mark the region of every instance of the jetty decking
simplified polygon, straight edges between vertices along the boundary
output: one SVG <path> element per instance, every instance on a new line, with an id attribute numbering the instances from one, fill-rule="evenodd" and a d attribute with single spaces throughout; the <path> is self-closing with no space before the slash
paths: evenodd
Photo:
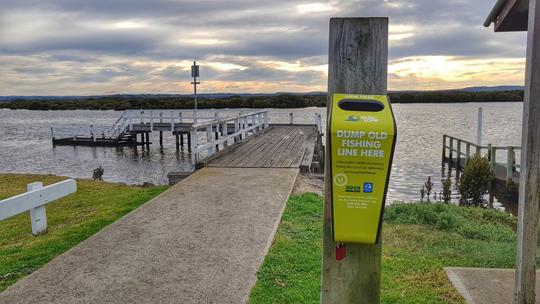
<path id="1" fill-rule="evenodd" d="M 519 184 L 520 172 L 517 170 L 521 167 L 516 161 L 516 152 L 521 150 L 521 147 L 511 146 L 494 146 L 490 144 L 486 145 L 477 145 L 471 142 L 447 135 L 443 135 L 442 164 L 447 164 L 452 168 L 459 170 L 464 167 L 469 160 L 475 155 L 485 155 L 489 160 L 497 183 L 505 184 L 507 187 L 510 183 Z M 497 161 L 504 158 L 504 162 Z M 505 152 L 503 153 L 496 153 L 498 152 Z"/>
<path id="2" fill-rule="evenodd" d="M 304 125 L 275 125 L 270 127 L 261 134 L 249 138 L 245 141 L 237 144 L 219 152 L 213 157 L 205 162 L 205 166 L 214 167 L 266 168 L 299 168 L 304 172 L 320 171 L 321 147 L 320 135 L 316 126 Z"/>

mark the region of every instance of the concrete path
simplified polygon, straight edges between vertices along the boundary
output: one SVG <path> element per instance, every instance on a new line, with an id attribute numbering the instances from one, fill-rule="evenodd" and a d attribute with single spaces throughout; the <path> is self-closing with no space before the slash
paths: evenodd
<path id="1" fill-rule="evenodd" d="M 513 303 L 514 277 L 515 269 L 496 269 L 474 268 L 451 268 L 449 267 L 445 269 L 450 280 L 454 286 L 462 295 L 468 304 L 508 304 Z M 536 295 L 540 294 L 540 272 L 537 272 L 536 287 Z M 540 303 L 540 297 L 537 297 L 536 303 Z"/>
<path id="2" fill-rule="evenodd" d="M 162 194 L 57 258 L 0 294 L 0 304 L 41 303 L 227 303 L 245 303 L 256 278 L 256 273 L 269 248 L 287 200 L 298 174 L 298 169 L 288 169 L 204 168 Z"/>

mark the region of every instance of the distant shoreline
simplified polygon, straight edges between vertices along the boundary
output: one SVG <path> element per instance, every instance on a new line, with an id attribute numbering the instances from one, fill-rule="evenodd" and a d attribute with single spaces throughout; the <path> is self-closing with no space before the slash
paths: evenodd
<path id="1" fill-rule="evenodd" d="M 146 95 L 137 96 L 127 95 L 110 96 L 64 99 L 21 99 L 0 102 L 0 108 L 11 109 L 44 110 L 115 110 L 119 111 L 131 109 L 192 109 L 194 106 L 192 97 L 186 96 Z M 323 93 L 315 93 L 311 94 L 285 94 L 254 96 L 235 96 L 211 98 L 207 97 L 199 97 L 198 104 L 198 109 L 247 108 L 289 108 L 326 107 L 328 97 Z M 434 91 L 412 92 L 389 92 L 389 96 L 393 104 L 426 104 L 449 103 L 494 102 L 523 102 L 523 90 L 512 90 L 510 91 L 479 91 L 475 92 L 461 91 Z"/>

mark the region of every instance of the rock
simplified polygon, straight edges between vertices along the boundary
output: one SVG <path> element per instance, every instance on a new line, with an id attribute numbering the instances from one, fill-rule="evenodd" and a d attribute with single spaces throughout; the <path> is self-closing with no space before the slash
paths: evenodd
<path id="1" fill-rule="evenodd" d="M 153 183 L 149 182 L 144 182 L 142 186 L 144 188 L 156 187 L 155 186 Z"/>

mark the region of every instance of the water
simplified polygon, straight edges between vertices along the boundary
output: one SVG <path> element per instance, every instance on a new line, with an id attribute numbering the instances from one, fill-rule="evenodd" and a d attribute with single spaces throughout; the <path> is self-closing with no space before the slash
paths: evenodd
<path id="1" fill-rule="evenodd" d="M 186 170 L 190 168 L 189 154 L 176 151 L 172 134 L 164 132 L 164 147 L 160 150 L 156 132 L 150 137 L 154 143 L 149 150 L 130 147 L 117 148 L 111 147 L 91 147 L 51 146 L 50 129 L 52 125 L 60 127 L 85 127 L 93 123 L 97 128 L 111 126 L 122 113 L 113 111 L 46 111 L 6 110 L 0 109 L 0 139 L 2 146 L 0 153 L 0 172 L 55 174 L 77 178 L 91 178 L 93 169 L 101 165 L 105 169 L 104 180 L 138 185 L 147 182 L 158 184 L 167 184 L 167 172 L 175 170 Z M 483 144 L 491 143 L 502 146 L 507 145 L 520 145 L 521 135 L 522 103 L 470 103 L 466 104 L 395 104 L 394 109 L 398 127 L 398 138 L 388 195 L 388 201 L 419 201 L 419 191 L 428 176 L 432 177 L 435 191 L 440 192 L 442 135 L 446 134 L 472 141 L 476 139 L 476 117 L 478 107 L 484 107 L 484 121 Z M 294 113 L 294 121 L 300 123 L 314 123 L 316 113 L 322 114 L 325 125 L 326 108 L 305 108 L 303 109 L 271 109 L 269 115 L 271 123 L 288 123 L 290 112 Z"/>

